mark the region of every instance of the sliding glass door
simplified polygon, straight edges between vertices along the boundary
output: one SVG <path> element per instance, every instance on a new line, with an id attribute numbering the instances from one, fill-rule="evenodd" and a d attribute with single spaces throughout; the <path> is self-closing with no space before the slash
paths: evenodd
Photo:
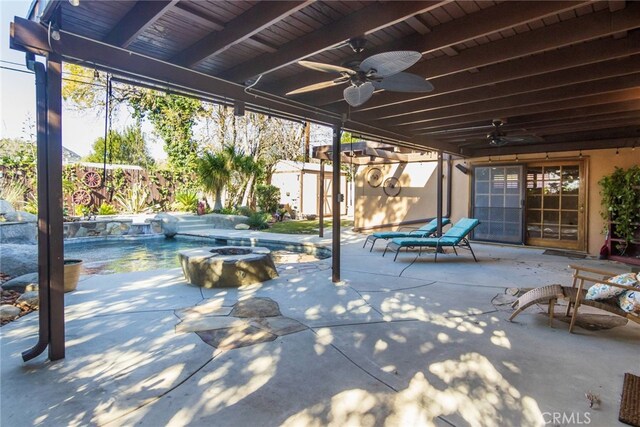
<path id="1" fill-rule="evenodd" d="M 520 165 L 506 165 L 502 166 L 475 166 L 473 174 L 474 178 L 472 212 L 473 217 L 480 220 L 480 225 L 474 230 L 473 239 L 480 240 L 511 243 L 523 243 L 523 209 L 524 203 L 523 180 L 524 168 Z"/>

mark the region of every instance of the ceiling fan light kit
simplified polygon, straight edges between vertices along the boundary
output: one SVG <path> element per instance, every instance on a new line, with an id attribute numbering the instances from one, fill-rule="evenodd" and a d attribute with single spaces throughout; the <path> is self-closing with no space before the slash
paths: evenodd
<path id="1" fill-rule="evenodd" d="M 403 71 L 418 62 L 422 56 L 421 52 L 411 51 L 390 51 L 372 55 L 360 62 L 351 60 L 345 63 L 349 66 L 334 65 L 310 61 L 299 61 L 298 65 L 317 71 L 328 73 L 337 73 L 342 75 L 335 79 L 302 87 L 287 93 L 287 95 L 291 95 L 318 90 L 346 83 L 350 84 L 343 92 L 345 101 L 352 107 L 357 107 L 363 104 L 372 97 L 375 89 L 388 91 L 417 93 L 422 92 L 429 92 L 434 89 L 433 85 L 420 76 Z M 355 53 L 360 53 L 364 48 L 365 42 L 361 39 L 353 39 L 349 42 Z"/>

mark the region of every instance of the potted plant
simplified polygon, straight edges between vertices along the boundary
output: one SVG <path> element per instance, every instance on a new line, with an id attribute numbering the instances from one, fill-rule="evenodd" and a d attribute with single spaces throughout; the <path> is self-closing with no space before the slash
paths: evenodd
<path id="1" fill-rule="evenodd" d="M 640 228 L 640 166 L 634 166 L 628 169 L 616 168 L 612 174 L 604 177 L 598 182 L 601 188 L 602 217 L 611 224 L 611 238 L 617 239 L 616 250 L 623 256 L 629 244 L 637 242 L 637 235 Z"/>
<path id="2" fill-rule="evenodd" d="M 64 259 L 64 291 L 65 293 L 73 291 L 77 288 L 77 286 L 83 261 L 76 259 Z"/>

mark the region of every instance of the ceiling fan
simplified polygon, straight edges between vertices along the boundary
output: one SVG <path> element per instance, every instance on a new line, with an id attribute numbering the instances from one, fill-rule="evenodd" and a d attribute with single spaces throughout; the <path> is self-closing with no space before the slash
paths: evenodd
<path id="1" fill-rule="evenodd" d="M 492 122 L 493 130 L 487 134 L 486 138 L 490 145 L 499 147 L 505 145 L 509 143 L 522 142 L 538 142 L 543 139 L 535 135 L 521 136 L 508 136 L 501 128 L 507 121 L 500 119 L 494 119 Z"/>
<path id="2" fill-rule="evenodd" d="M 418 62 L 422 56 L 421 52 L 411 51 L 389 51 L 370 56 L 363 60 L 352 60 L 341 66 L 309 61 L 299 61 L 298 64 L 310 69 L 323 72 L 340 74 L 339 78 L 306 86 L 287 93 L 287 96 L 326 88 L 342 84 L 350 83 L 343 93 L 345 101 L 351 106 L 356 107 L 361 105 L 370 99 L 376 89 L 382 89 L 397 92 L 431 92 L 434 86 L 421 76 L 403 71 Z M 349 44 L 355 52 L 359 54 L 364 50 L 365 40 L 361 38 L 350 39 Z"/>

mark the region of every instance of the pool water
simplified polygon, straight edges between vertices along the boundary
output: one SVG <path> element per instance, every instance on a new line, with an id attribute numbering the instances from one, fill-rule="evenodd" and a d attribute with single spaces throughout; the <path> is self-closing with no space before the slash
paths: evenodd
<path id="1" fill-rule="evenodd" d="M 206 246 L 212 247 L 225 246 L 210 239 L 185 238 L 179 237 L 174 239 L 156 238 L 150 238 L 119 240 L 104 240 L 92 242 L 65 242 L 65 259 L 83 259 L 84 274 L 105 274 L 175 268 L 180 267 L 178 256 L 178 251 Z M 259 244 L 272 250 L 272 255 L 276 264 L 295 262 L 306 262 L 318 260 L 317 256 L 283 249 L 267 244 Z"/>

